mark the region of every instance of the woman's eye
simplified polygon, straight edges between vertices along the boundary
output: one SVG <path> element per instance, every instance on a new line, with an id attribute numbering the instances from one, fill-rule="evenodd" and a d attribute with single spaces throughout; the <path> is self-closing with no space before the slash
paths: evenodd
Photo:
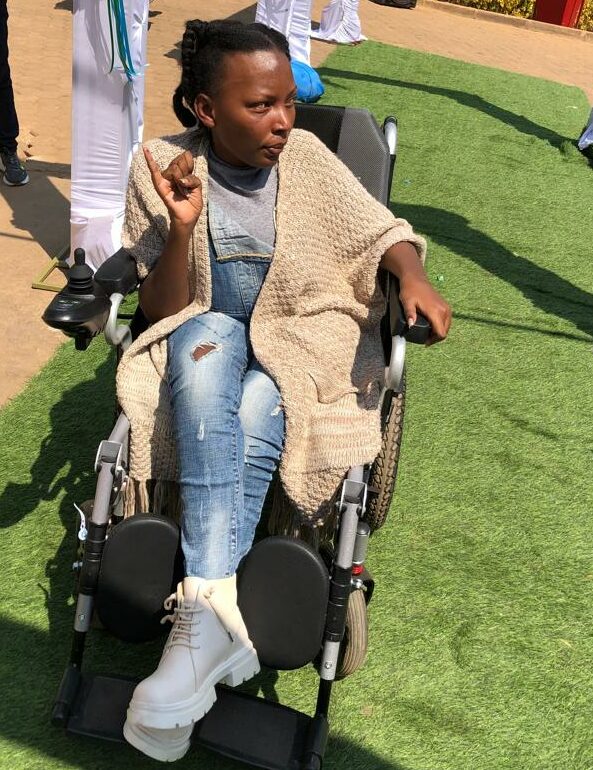
<path id="1" fill-rule="evenodd" d="M 263 111 L 269 107 L 269 104 L 266 102 L 261 102 L 259 103 L 255 103 L 249 106 L 253 109 L 257 111 Z"/>

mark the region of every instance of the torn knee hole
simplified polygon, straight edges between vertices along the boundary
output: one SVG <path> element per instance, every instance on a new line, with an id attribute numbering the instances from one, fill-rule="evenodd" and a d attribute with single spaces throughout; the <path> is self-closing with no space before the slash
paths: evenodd
<path id="1" fill-rule="evenodd" d="M 198 344 L 193 350 L 192 353 L 192 357 L 194 361 L 198 361 L 213 351 L 217 350 L 219 346 L 213 343 L 205 343 L 207 342 Z"/>

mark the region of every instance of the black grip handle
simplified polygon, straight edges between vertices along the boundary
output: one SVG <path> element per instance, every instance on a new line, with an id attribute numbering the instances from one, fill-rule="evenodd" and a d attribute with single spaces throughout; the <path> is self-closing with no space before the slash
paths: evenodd
<path id="1" fill-rule="evenodd" d="M 404 337 L 408 342 L 418 344 L 425 344 L 432 335 L 432 328 L 430 323 L 426 317 L 418 312 L 416 322 L 412 327 L 408 326 L 404 313 L 403 307 L 399 298 L 399 281 L 392 275 L 388 275 L 388 302 L 391 332 L 392 336 L 396 335 Z"/>

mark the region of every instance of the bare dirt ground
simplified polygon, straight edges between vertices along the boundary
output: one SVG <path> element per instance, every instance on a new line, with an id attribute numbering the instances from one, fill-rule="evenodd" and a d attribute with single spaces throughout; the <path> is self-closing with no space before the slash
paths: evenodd
<path id="1" fill-rule="evenodd" d="M 19 3 L 9 0 L 9 32 L 10 62 L 21 129 L 20 152 L 28 158 L 29 184 L 21 189 L 0 185 L 0 339 L 4 342 L 0 371 L 0 406 L 17 393 L 52 355 L 64 337 L 44 326 L 40 317 L 52 294 L 31 289 L 31 282 L 43 272 L 49 260 L 69 244 L 69 215 L 71 48 L 71 0 L 38 0 L 34 3 Z M 560 34 L 554 27 L 538 24 L 521 28 L 486 14 L 473 15 L 465 9 L 427 0 L 412 11 L 384 7 L 362 0 L 360 10 L 364 33 L 373 40 L 544 78 L 581 87 L 593 102 L 593 33 L 586 36 Z M 252 21 L 256 7 L 237 0 L 220 0 L 216 3 L 196 0 L 189 7 L 185 0 L 155 0 L 151 4 L 145 115 L 145 138 L 180 130 L 170 107 L 170 97 L 178 81 L 176 50 L 184 21 L 189 17 L 218 18 L 234 15 Z M 313 41 L 312 62 L 318 66 L 331 51 L 333 46 Z M 313 19 L 318 19 L 324 2 L 314 0 Z M 59 274 L 54 274 L 54 283 L 61 283 Z"/>

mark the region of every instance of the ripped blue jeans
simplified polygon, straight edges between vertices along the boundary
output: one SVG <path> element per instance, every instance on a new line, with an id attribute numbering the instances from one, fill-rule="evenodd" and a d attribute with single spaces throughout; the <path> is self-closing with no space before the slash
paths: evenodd
<path id="1" fill-rule="evenodd" d="M 214 579 L 233 576 L 241 559 L 250 550 L 268 488 L 282 451 L 284 435 L 284 416 L 278 387 L 255 359 L 249 340 L 249 320 L 269 265 L 269 259 L 256 239 L 216 238 L 220 218 L 213 223 L 210 216 L 211 241 L 210 245 L 213 288 L 213 310 L 188 320 L 168 337 L 168 379 L 178 457 L 180 491 L 183 505 L 182 542 L 186 575 Z M 242 252 L 231 252 L 240 243 Z"/>

